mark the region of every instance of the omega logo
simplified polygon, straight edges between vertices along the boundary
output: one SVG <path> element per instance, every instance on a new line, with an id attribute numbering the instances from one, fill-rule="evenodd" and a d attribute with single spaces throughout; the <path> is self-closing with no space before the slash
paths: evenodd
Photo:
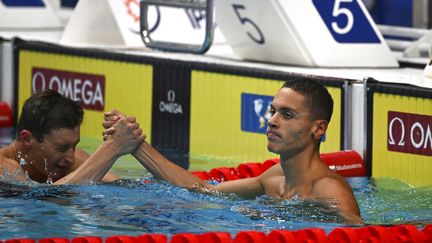
<path id="1" fill-rule="evenodd" d="M 394 151 L 426 155 L 432 155 L 432 132 L 431 128 L 432 122 L 432 116 L 395 112 L 390 111 L 388 114 L 388 148 L 390 151 Z"/>
<path id="2" fill-rule="evenodd" d="M 48 89 L 52 89 L 73 100 L 78 100 L 82 102 L 83 108 L 94 110 L 104 110 L 104 105 L 105 77 L 101 75 L 88 74 L 49 69 L 37 68 L 32 68 L 32 79 L 31 81 L 32 93 L 34 93 Z"/>
<path id="3" fill-rule="evenodd" d="M 175 101 L 176 97 L 175 91 L 171 89 L 167 91 L 167 102 L 161 101 L 159 103 L 159 108 L 160 112 L 174 114 L 183 114 L 183 111 L 182 106 L 180 103 L 176 103 Z"/>
<path id="4" fill-rule="evenodd" d="M 396 117 L 392 119 L 389 125 L 389 144 L 394 145 L 395 143 L 393 136 L 393 128 L 394 122 L 396 122 L 400 123 L 401 127 L 401 138 L 398 144 L 398 146 L 403 146 L 405 143 L 404 139 L 405 135 L 405 130 L 403 121 L 400 118 Z"/>

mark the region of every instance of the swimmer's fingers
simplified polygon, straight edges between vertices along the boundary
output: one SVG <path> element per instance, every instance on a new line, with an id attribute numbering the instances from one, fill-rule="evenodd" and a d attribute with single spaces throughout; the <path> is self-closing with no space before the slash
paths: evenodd
<path id="1" fill-rule="evenodd" d="M 117 121 L 122 118 L 124 118 L 127 116 L 123 114 L 115 109 L 114 109 L 108 112 L 104 113 L 104 120 L 107 121 Z"/>
<path id="2" fill-rule="evenodd" d="M 136 123 L 136 118 L 131 116 L 127 116 L 116 111 L 117 110 L 113 110 L 104 114 L 104 121 L 102 122 L 102 126 L 106 129 L 111 127 L 121 120 L 124 119 L 128 122 L 131 123 Z"/>
<path id="3" fill-rule="evenodd" d="M 105 132 L 102 133 L 103 137 L 103 140 L 106 141 L 109 137 L 113 135 L 115 131 L 115 129 L 116 128 L 112 127 L 110 128 L 109 128 L 103 131 Z"/>
<path id="4" fill-rule="evenodd" d="M 133 123 L 137 122 L 136 121 L 136 117 L 131 116 L 127 116 L 126 118 L 128 122 Z"/>
<path id="5" fill-rule="evenodd" d="M 142 133 L 142 130 L 141 129 L 137 129 L 139 130 L 137 136 L 138 145 L 142 143 L 146 138 L 146 135 Z"/>
<path id="6" fill-rule="evenodd" d="M 115 109 L 112 110 L 108 112 L 104 113 L 104 116 L 118 116 L 122 118 L 127 117 L 124 114 L 119 111 Z"/>
<path id="7" fill-rule="evenodd" d="M 102 123 L 103 128 L 108 129 L 110 128 L 118 122 L 116 121 L 108 121 L 104 120 Z"/>
<path id="8" fill-rule="evenodd" d="M 135 129 L 139 129 L 140 128 L 139 123 L 131 123 L 131 124 L 134 130 Z"/>
<path id="9" fill-rule="evenodd" d="M 136 122 L 136 118 L 134 117 L 126 117 L 126 120 L 133 129 L 138 129 L 140 126 L 138 122 Z"/>
<path id="10" fill-rule="evenodd" d="M 146 135 L 142 133 L 142 129 L 140 128 L 138 128 L 133 131 L 134 133 L 137 137 L 142 136 L 144 136 L 145 138 Z"/>
<path id="11" fill-rule="evenodd" d="M 141 144 L 144 140 L 145 142 L 146 136 L 146 135 L 141 128 L 140 128 L 138 123 L 136 123 L 136 129 L 134 131 L 135 135 L 137 136 L 138 144 Z"/>

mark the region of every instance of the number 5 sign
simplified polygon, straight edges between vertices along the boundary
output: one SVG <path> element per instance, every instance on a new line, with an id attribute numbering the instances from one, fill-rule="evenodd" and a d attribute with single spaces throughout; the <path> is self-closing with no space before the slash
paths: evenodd
<path id="1" fill-rule="evenodd" d="M 296 65 L 326 67 L 397 67 L 398 63 L 374 23 L 361 0 L 314 0 L 310 1 L 300 0 L 225 0 L 216 2 L 217 22 L 227 41 L 237 55 L 245 59 Z"/>
<path id="2" fill-rule="evenodd" d="M 331 34 L 336 41 L 340 43 L 380 43 L 380 40 L 357 1 L 353 0 L 313 0 L 313 3 Z"/>

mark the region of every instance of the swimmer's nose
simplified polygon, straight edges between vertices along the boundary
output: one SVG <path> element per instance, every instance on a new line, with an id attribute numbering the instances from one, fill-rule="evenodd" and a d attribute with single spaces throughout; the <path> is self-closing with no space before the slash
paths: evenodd
<path id="1" fill-rule="evenodd" d="M 68 150 L 65 154 L 64 160 L 68 163 L 66 164 L 74 164 L 75 162 L 75 150 L 76 149 L 72 148 Z"/>
<path id="2" fill-rule="evenodd" d="M 272 115 L 274 116 L 271 116 L 267 123 L 268 127 L 271 128 L 277 128 L 277 119 L 276 115 Z"/>

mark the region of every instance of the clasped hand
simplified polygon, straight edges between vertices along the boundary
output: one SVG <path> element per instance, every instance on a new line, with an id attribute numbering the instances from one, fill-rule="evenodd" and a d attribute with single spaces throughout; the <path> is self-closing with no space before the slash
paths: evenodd
<path id="1" fill-rule="evenodd" d="M 137 122 L 135 117 L 129 117 L 125 115 L 114 109 L 111 111 L 104 114 L 104 120 L 102 123 L 102 125 L 105 129 L 103 133 L 103 141 L 110 141 L 114 142 L 118 149 L 120 154 L 126 154 L 131 153 L 136 150 L 139 145 L 143 142 L 146 136 L 142 134 L 142 130 Z"/>

